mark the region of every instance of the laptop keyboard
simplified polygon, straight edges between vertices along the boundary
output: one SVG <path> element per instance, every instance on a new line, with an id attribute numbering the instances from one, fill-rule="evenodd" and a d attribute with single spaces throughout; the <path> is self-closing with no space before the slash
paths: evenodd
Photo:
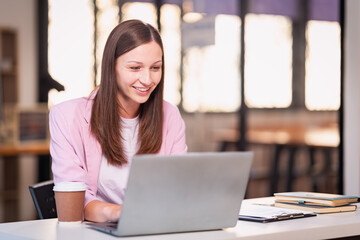
<path id="1" fill-rule="evenodd" d="M 117 229 L 117 223 L 115 222 L 110 222 L 106 224 L 106 227 L 114 229 Z"/>

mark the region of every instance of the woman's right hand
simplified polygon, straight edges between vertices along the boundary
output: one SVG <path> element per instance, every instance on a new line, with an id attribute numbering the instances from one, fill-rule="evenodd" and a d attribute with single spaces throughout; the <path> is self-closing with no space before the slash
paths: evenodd
<path id="1" fill-rule="evenodd" d="M 103 212 L 107 219 L 111 222 L 117 222 L 119 220 L 122 206 L 123 205 L 109 204 L 108 205 L 104 207 Z"/>
<path id="2" fill-rule="evenodd" d="M 121 212 L 122 205 L 115 204 L 103 202 L 98 200 L 94 200 L 87 204 L 85 208 L 85 212 L 84 216 L 85 220 L 96 222 L 117 222 L 119 219 Z"/>

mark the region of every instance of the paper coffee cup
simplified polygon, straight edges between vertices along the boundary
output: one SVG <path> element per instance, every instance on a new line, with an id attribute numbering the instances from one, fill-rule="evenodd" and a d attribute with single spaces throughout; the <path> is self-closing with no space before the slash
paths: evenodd
<path id="1" fill-rule="evenodd" d="M 84 182 L 59 182 L 61 183 L 56 183 L 54 187 L 53 186 L 53 191 L 62 192 L 69 192 L 80 191 L 84 191 L 86 190 L 86 186 Z"/>
<path id="2" fill-rule="evenodd" d="M 85 183 L 81 182 L 63 182 L 55 184 L 54 189 L 55 197 L 58 219 L 59 222 L 77 222 L 82 221 L 83 217 L 83 213 L 85 194 L 86 187 Z"/>

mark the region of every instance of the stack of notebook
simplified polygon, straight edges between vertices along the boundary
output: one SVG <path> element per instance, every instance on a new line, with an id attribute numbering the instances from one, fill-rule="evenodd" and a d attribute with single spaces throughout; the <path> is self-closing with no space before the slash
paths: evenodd
<path id="1" fill-rule="evenodd" d="M 275 207 L 287 208 L 313 212 L 318 213 L 327 213 L 342 212 L 355 211 L 357 206 L 353 204 L 359 201 L 359 196 L 348 196 L 344 195 L 323 193 L 307 192 L 284 192 L 282 193 L 275 193 Z"/>

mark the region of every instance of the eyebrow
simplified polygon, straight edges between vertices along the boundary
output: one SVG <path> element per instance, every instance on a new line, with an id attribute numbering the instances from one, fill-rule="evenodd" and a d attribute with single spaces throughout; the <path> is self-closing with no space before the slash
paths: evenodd
<path id="1" fill-rule="evenodd" d="M 143 64 L 143 63 L 138 61 L 132 60 L 125 62 L 128 63 L 132 63 Z M 162 63 L 162 60 L 159 60 L 155 62 L 152 64 Z"/>

